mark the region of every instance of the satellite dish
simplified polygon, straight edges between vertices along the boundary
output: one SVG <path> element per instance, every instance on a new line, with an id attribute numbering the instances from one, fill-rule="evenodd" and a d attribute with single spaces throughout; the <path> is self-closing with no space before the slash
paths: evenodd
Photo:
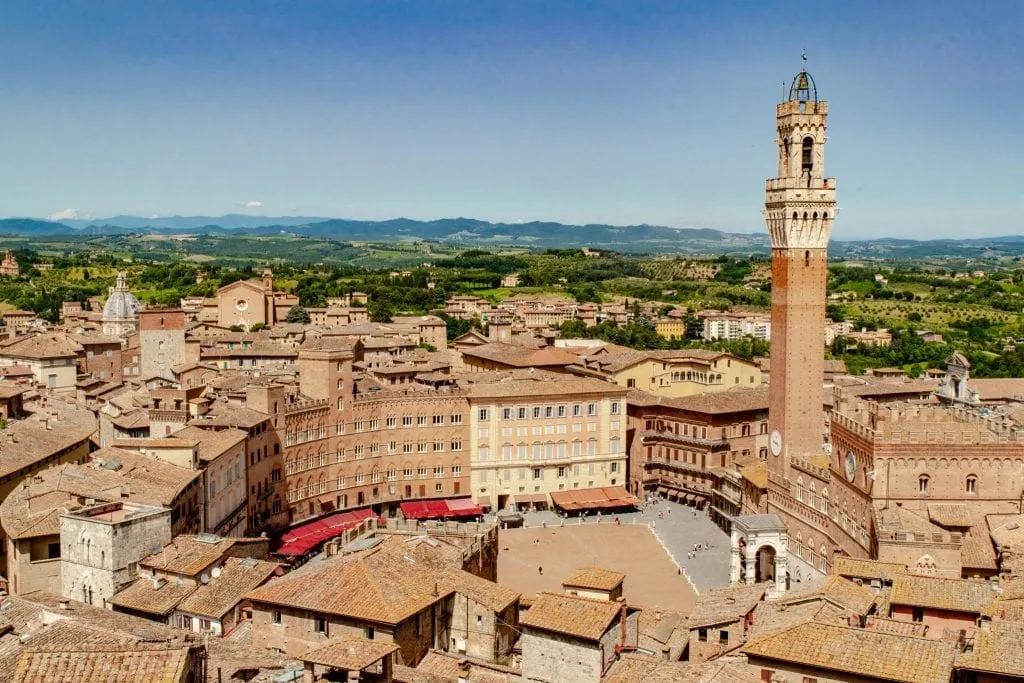
<path id="1" fill-rule="evenodd" d="M 212 578 L 216 579 L 220 577 L 221 573 L 221 568 L 219 567 L 214 567 L 211 571 Z"/>
<path id="2" fill-rule="evenodd" d="M 204 572 L 205 573 L 201 573 L 200 580 L 203 585 L 208 584 L 210 579 L 209 575 Z"/>

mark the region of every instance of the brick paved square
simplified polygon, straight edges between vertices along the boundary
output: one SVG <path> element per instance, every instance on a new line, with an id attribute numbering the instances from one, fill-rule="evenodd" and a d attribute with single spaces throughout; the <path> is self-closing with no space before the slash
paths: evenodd
<path id="1" fill-rule="evenodd" d="M 688 615 L 696 597 L 684 576 L 677 573 L 677 568 L 652 531 L 644 524 L 625 524 L 617 526 L 609 520 L 602 524 L 576 524 L 574 520 L 568 520 L 563 528 L 551 523 L 547 528 L 510 529 L 499 531 L 499 547 L 498 582 L 529 597 L 541 591 L 561 591 L 561 581 L 578 568 L 597 566 L 625 573 L 624 594 L 628 603 L 639 606 L 677 611 Z M 538 572 L 538 567 L 543 567 L 543 574 Z"/>

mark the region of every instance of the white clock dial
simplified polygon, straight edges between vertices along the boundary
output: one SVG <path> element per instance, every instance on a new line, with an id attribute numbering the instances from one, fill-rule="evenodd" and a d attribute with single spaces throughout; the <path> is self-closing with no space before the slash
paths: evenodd
<path id="1" fill-rule="evenodd" d="M 782 436 L 779 430 L 777 429 L 772 431 L 770 438 L 770 448 L 773 455 L 778 456 L 781 454 L 782 448 Z"/>
<path id="2" fill-rule="evenodd" d="M 855 477 L 857 461 L 855 454 L 851 451 L 848 451 L 845 458 L 845 471 L 847 479 L 852 482 Z"/>

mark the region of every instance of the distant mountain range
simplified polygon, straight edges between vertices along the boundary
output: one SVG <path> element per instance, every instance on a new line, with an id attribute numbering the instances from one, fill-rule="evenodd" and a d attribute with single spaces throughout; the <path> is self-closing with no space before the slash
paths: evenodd
<path id="1" fill-rule="evenodd" d="M 453 218 L 425 221 L 403 218 L 381 221 L 370 221 L 296 216 L 266 217 L 232 214 L 218 217 L 200 216 L 176 216 L 152 218 L 124 216 L 93 220 L 73 219 L 58 222 L 26 218 L 0 219 L 0 234 L 27 237 L 56 236 L 91 236 L 141 234 L 190 234 L 267 236 L 285 234 L 343 241 L 376 242 L 426 240 L 485 248 L 491 246 L 514 246 L 544 248 L 563 248 L 588 247 L 629 252 L 730 253 L 766 253 L 771 249 L 767 233 L 733 233 L 710 229 L 677 228 L 651 225 L 616 226 L 603 224 L 571 225 L 553 222 L 497 223 L 468 218 Z M 851 258 L 921 258 L 943 256 L 974 258 L 1024 254 L 1024 235 L 956 240 L 914 240 L 890 238 L 859 241 L 832 241 L 829 252 L 835 256 Z"/>

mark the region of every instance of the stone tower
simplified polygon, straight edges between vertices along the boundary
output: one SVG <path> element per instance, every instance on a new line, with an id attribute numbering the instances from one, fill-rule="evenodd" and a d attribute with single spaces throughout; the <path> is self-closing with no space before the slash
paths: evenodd
<path id="1" fill-rule="evenodd" d="M 186 320 L 184 312 L 180 309 L 160 308 L 141 310 L 139 317 L 140 326 L 139 333 L 141 352 L 141 378 L 161 377 L 172 380 L 175 378 L 171 367 L 185 362 L 185 334 Z"/>
<path id="2" fill-rule="evenodd" d="M 793 79 L 787 100 L 777 105 L 776 116 L 778 155 L 778 177 L 766 181 L 765 216 L 772 244 L 771 367 L 769 398 L 770 448 L 769 469 L 784 477 L 788 476 L 791 458 L 821 454 L 823 442 L 822 390 L 824 375 L 823 334 L 826 302 L 827 248 L 831 227 L 836 214 L 835 179 L 824 176 L 827 111 L 827 102 L 819 100 L 814 79 L 804 70 Z"/>

